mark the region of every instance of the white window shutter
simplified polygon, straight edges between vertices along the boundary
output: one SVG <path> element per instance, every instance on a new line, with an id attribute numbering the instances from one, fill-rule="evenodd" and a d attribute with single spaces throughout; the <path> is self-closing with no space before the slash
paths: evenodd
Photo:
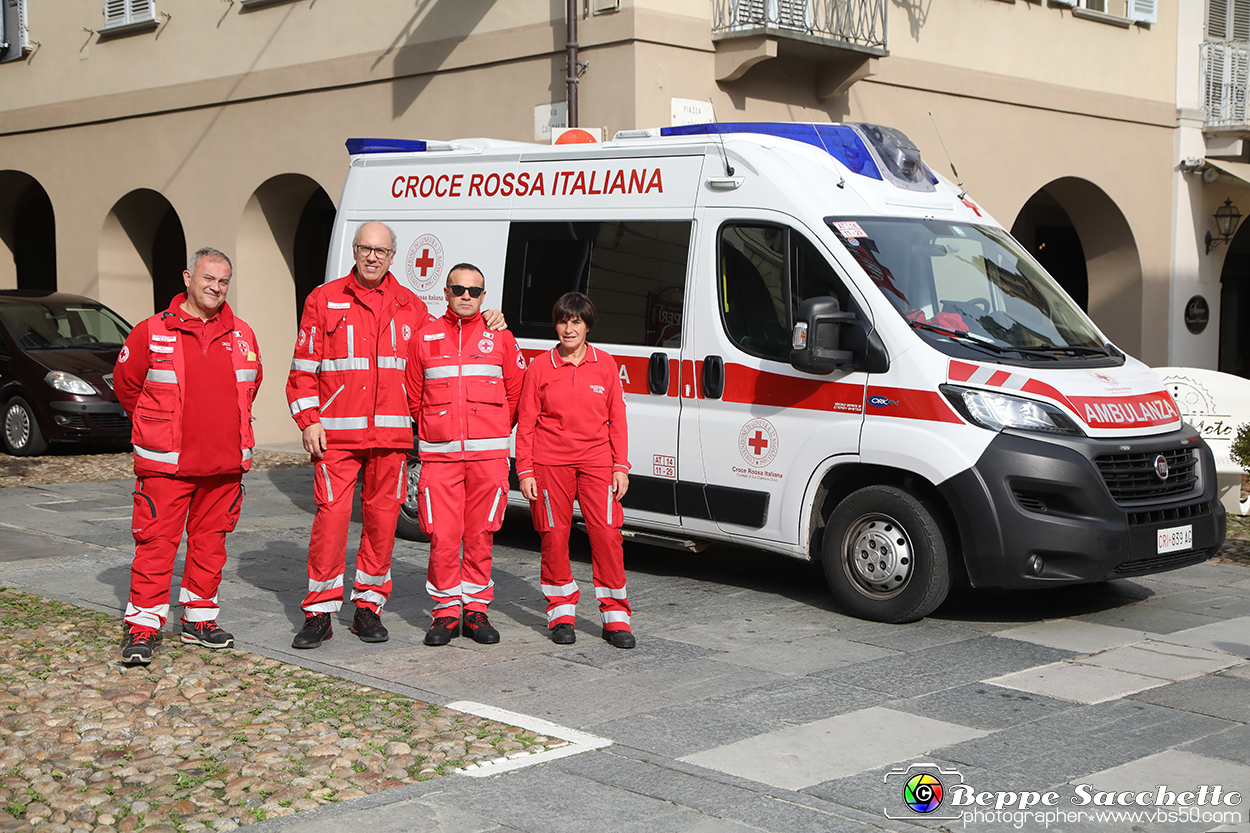
<path id="1" fill-rule="evenodd" d="M 1232 0 L 1232 12 L 1231 16 L 1232 24 L 1229 37 L 1233 40 L 1245 42 L 1250 40 L 1250 0 Z"/>
<path id="2" fill-rule="evenodd" d="M 1206 39 L 1210 41 L 1221 41 L 1229 38 L 1228 26 L 1229 20 L 1229 5 L 1232 0 L 1207 0 L 1207 16 Z"/>
<path id="3" fill-rule="evenodd" d="M 122 26 L 155 20 L 155 0 L 104 0 L 105 29 Z"/>
<path id="4" fill-rule="evenodd" d="M 1143 23 L 1157 23 L 1157 10 L 1158 0 L 1129 0 L 1128 17 L 1132 20 Z"/>
<path id="5" fill-rule="evenodd" d="M 128 17 L 128 5 L 127 0 L 105 0 L 104 7 L 104 24 L 105 28 L 124 25 L 129 22 Z"/>
<path id="6" fill-rule="evenodd" d="M 131 22 L 143 22 L 154 20 L 156 15 L 155 10 L 155 0 L 129 0 L 131 18 Z"/>

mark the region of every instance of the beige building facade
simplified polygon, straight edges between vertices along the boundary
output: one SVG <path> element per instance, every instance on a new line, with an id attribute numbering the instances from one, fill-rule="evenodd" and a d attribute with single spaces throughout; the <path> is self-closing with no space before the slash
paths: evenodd
<path id="1" fill-rule="evenodd" d="M 535 142 L 567 100 L 565 3 L 535 0 L 117 0 L 107 21 L 100 0 L 4 0 L 24 13 L 24 33 L 6 18 L 7 51 L 0 53 L 0 287 L 53 288 L 97 297 L 134 323 L 179 292 L 187 252 L 205 244 L 222 248 L 236 260 L 230 303 L 256 329 L 269 375 L 257 407 L 257 437 L 263 444 L 298 440 L 282 391 L 302 299 L 324 276 L 325 248 L 349 161 L 343 142 L 350 137 L 451 139 L 477 136 Z M 1183 355 L 1213 367 L 1219 356 L 1219 275 L 1205 262 L 1177 289 L 1177 212 L 1189 204 L 1194 237 L 1215 193 L 1189 198 L 1180 169 L 1183 118 L 1178 117 L 1178 61 L 1185 60 L 1181 15 L 1199 5 L 1122 0 L 931 0 L 578 0 L 579 126 L 616 130 L 664 125 L 710 101 L 719 121 L 870 121 L 898 127 L 917 143 L 931 168 L 952 177 L 943 144 L 971 197 L 1028 245 L 1121 348 L 1157 366 Z M 1213 325 L 1195 335 L 1183 323 L 1184 301 L 1199 291 L 1211 295 Z"/>

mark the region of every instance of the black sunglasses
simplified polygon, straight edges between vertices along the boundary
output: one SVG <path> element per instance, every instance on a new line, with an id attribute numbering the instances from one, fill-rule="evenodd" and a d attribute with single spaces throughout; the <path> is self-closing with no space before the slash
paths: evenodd
<path id="1" fill-rule="evenodd" d="M 460 297 L 467 291 L 471 298 L 475 299 L 481 296 L 485 290 L 484 287 L 475 286 L 469 287 L 461 285 L 449 285 L 448 287 L 456 297 Z"/>

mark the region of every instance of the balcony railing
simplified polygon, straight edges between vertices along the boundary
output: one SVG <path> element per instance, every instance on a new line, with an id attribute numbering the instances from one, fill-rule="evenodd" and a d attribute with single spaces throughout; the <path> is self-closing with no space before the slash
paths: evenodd
<path id="1" fill-rule="evenodd" d="M 886 21 L 887 0 L 713 0 L 713 23 L 712 32 L 714 40 L 761 35 L 787 37 L 880 55 L 887 54 Z"/>
<path id="2" fill-rule="evenodd" d="M 1204 88 L 1207 127 L 1250 127 L 1250 113 L 1247 106 L 1247 88 L 1250 83 L 1250 43 L 1239 41 L 1212 41 L 1201 44 L 1201 70 Z"/>

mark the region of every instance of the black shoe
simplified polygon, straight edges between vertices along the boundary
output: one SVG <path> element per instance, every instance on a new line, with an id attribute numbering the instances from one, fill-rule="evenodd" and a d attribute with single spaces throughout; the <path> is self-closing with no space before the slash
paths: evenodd
<path id="1" fill-rule="evenodd" d="M 631 649 L 635 647 L 636 643 L 635 638 L 631 631 L 618 629 L 616 630 L 603 630 L 603 638 L 615 647 L 625 649 Z"/>
<path id="2" fill-rule="evenodd" d="M 234 643 L 234 638 L 232 634 L 220 628 L 214 620 L 197 622 L 189 622 L 183 619 L 181 629 L 181 643 L 196 644 L 212 649 L 219 649 L 232 647 Z"/>
<path id="3" fill-rule="evenodd" d="M 154 646 L 158 638 L 158 632 L 153 629 L 132 624 L 128 631 L 125 644 L 122 649 L 122 658 L 125 663 L 146 665 L 151 662 Z"/>
<path id="4" fill-rule="evenodd" d="M 497 644 L 500 640 L 499 632 L 491 626 L 485 613 L 479 612 L 466 612 L 463 616 L 462 630 L 471 638 L 480 644 Z"/>
<path id="5" fill-rule="evenodd" d="M 292 642 L 292 647 L 299 649 L 310 649 L 319 647 L 326 640 L 332 638 L 332 622 L 330 613 L 317 613 L 313 614 L 306 614 L 305 623 Z"/>
<path id="6" fill-rule="evenodd" d="M 439 646 L 448 644 L 452 638 L 457 637 L 460 632 L 460 617 L 444 616 L 435 618 L 424 639 L 424 644 L 428 646 Z"/>
<path id="7" fill-rule="evenodd" d="M 552 628 L 550 634 L 551 641 L 556 644 L 562 645 L 566 645 L 575 643 L 576 637 L 573 625 L 566 623 L 559 623 Z"/>
<path id="8" fill-rule="evenodd" d="M 358 606 L 350 629 L 352 633 L 358 635 L 362 642 L 377 643 L 386 642 L 389 637 L 387 629 L 382 625 L 378 612 L 366 606 Z"/>

